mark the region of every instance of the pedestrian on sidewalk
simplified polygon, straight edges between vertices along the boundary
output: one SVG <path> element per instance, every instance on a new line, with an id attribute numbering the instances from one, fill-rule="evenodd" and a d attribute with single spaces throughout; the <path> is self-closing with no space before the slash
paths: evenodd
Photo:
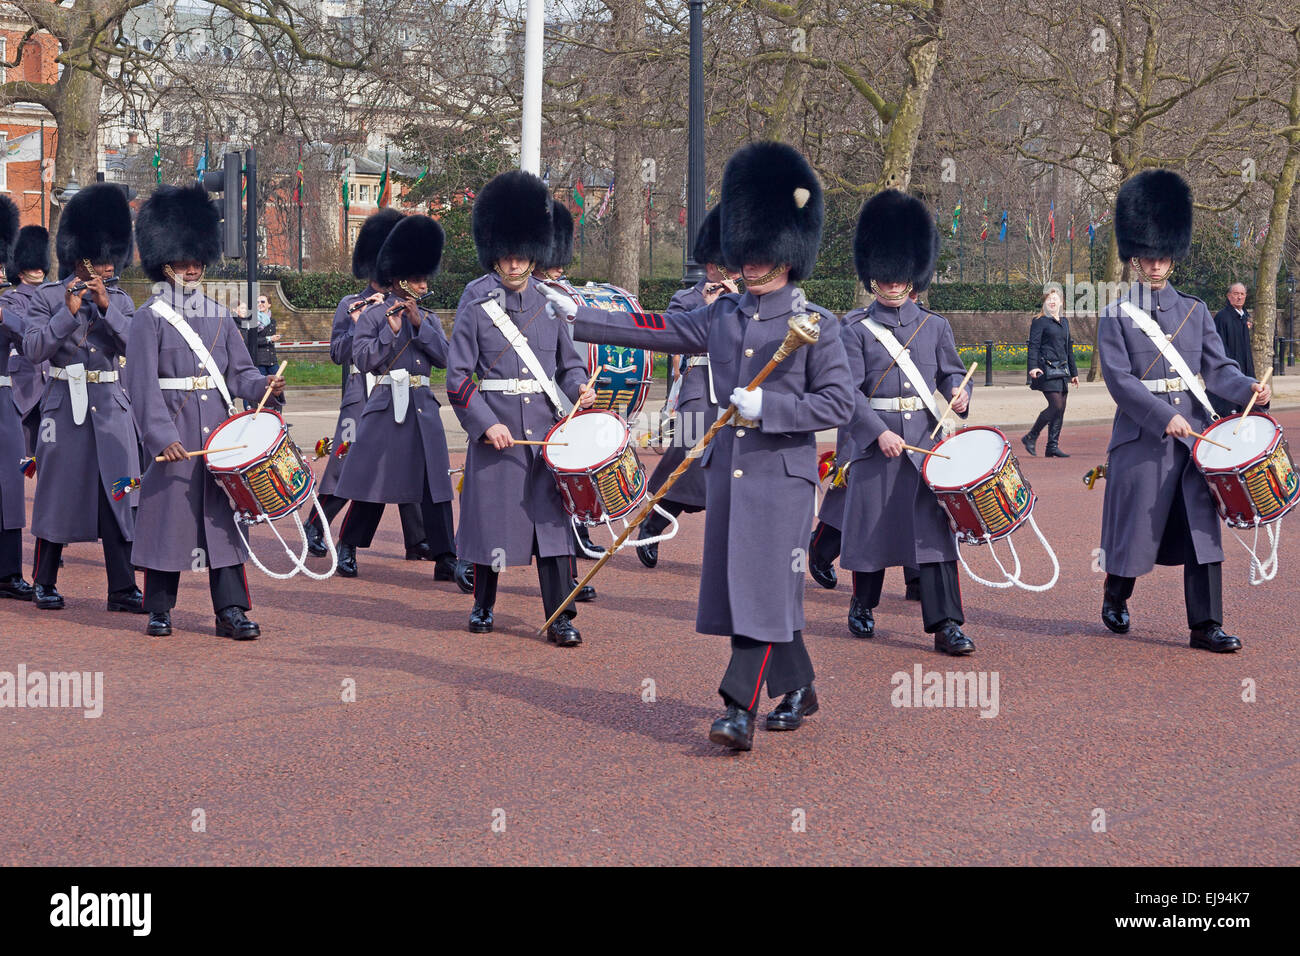
<path id="1" fill-rule="evenodd" d="M 1031 389 L 1040 391 L 1048 402 L 1027 434 L 1020 440 L 1031 456 L 1036 456 L 1036 442 L 1042 430 L 1047 428 L 1048 440 L 1045 457 L 1071 457 L 1060 449 L 1059 444 L 1067 401 L 1069 383 L 1077 387 L 1079 383 L 1068 319 L 1062 315 L 1062 294 L 1058 288 L 1051 288 L 1045 293 L 1041 313 L 1032 320 L 1027 359 Z"/>

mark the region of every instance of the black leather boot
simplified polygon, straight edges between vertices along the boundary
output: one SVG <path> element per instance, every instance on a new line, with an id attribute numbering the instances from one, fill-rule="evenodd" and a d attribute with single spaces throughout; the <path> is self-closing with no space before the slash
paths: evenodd
<path id="1" fill-rule="evenodd" d="M 1063 426 L 1063 419 L 1057 418 L 1048 426 L 1048 440 L 1045 452 L 1045 457 L 1052 458 L 1067 458 L 1071 456 L 1059 449 L 1059 439 Z"/>
<path id="2" fill-rule="evenodd" d="M 805 718 L 816 713 L 820 707 L 814 686 L 810 684 L 785 695 L 782 700 L 766 719 L 766 730 L 771 731 L 790 731 L 798 729 L 802 724 Z"/>
<path id="3" fill-rule="evenodd" d="M 405 560 L 437 560 L 430 547 L 427 542 L 421 541 L 417 545 L 405 548 Z M 446 580 L 450 580 L 449 576 Z"/>
<path id="4" fill-rule="evenodd" d="M 1117 634 L 1126 634 L 1130 628 L 1130 617 L 1127 605 L 1127 599 L 1132 593 L 1134 580 L 1130 578 L 1123 578 L 1108 574 L 1104 584 L 1101 620 L 1108 629 Z"/>
<path id="5" fill-rule="evenodd" d="M 48 610 L 63 609 L 65 605 L 64 599 L 53 585 L 47 587 L 38 583 L 34 585 L 34 601 L 37 609 Z"/>
<path id="6" fill-rule="evenodd" d="M 869 639 L 874 637 L 874 629 L 875 625 L 873 610 L 860 602 L 855 595 L 851 600 L 848 619 L 849 630 L 855 637 Z"/>
<path id="7" fill-rule="evenodd" d="M 468 632 L 480 634 L 493 632 L 493 615 L 492 608 L 475 604 L 469 617 Z"/>
<path id="8" fill-rule="evenodd" d="M 458 559 L 456 563 L 455 581 L 460 590 L 464 593 L 468 594 L 472 594 L 474 590 L 474 567 L 472 562 L 464 561 Z"/>
<path id="9" fill-rule="evenodd" d="M 597 558 L 604 554 L 606 550 L 604 547 L 596 544 L 591 540 L 588 529 L 582 525 L 578 525 L 576 533 L 578 539 L 584 548 L 595 554 Z M 587 558 L 591 557 L 585 551 L 580 550 L 577 557 Z"/>
<path id="10" fill-rule="evenodd" d="M 1023 436 L 1020 440 L 1022 444 L 1031 456 L 1036 457 L 1037 455 L 1036 449 L 1037 433 L 1031 431 Z"/>
<path id="11" fill-rule="evenodd" d="M 741 751 L 751 751 L 754 731 L 754 713 L 733 703 L 729 703 L 724 714 L 713 722 L 709 734 L 709 739 L 713 742 Z"/>
<path id="12" fill-rule="evenodd" d="M 328 550 L 324 542 L 323 529 L 318 514 L 313 514 L 312 518 L 304 525 L 308 547 L 308 552 L 311 556 L 322 557 L 328 555 Z"/>
<path id="13" fill-rule="evenodd" d="M 143 595 L 138 587 L 134 586 L 126 590 L 110 593 L 107 599 L 107 610 L 111 612 L 146 613 L 143 607 Z"/>
<path id="14" fill-rule="evenodd" d="M 582 587 L 578 592 L 574 599 L 575 602 L 586 603 L 595 600 L 597 595 L 593 585 L 588 584 Z M 570 592 L 577 586 L 579 580 L 573 579 L 570 583 Z"/>
<path id="15" fill-rule="evenodd" d="M 837 572 L 833 563 L 822 564 L 818 561 L 816 552 L 810 541 L 808 567 L 810 576 L 822 587 L 829 590 L 835 589 L 837 585 Z"/>
<path id="16" fill-rule="evenodd" d="M 168 636 L 172 634 L 172 627 L 169 611 L 154 611 L 149 613 L 149 620 L 145 631 L 148 636 Z"/>
<path id="17" fill-rule="evenodd" d="M 561 618 L 548 629 L 547 638 L 548 642 L 553 643 L 560 647 L 572 647 L 582 644 L 581 636 L 569 617 L 561 615 Z"/>
<path id="18" fill-rule="evenodd" d="M 0 581 L 0 598 L 7 598 L 31 602 L 34 598 L 35 590 L 33 586 L 22 578 L 21 574 L 16 574 Z"/>
<path id="19" fill-rule="evenodd" d="M 1192 629 L 1190 633 L 1190 647 L 1218 653 L 1232 653 L 1242 648 L 1242 643 L 1238 637 L 1226 634 L 1219 624 L 1209 623 L 1200 627 Z"/>
<path id="20" fill-rule="evenodd" d="M 948 621 L 934 634 L 935 650 L 951 656 L 964 656 L 975 652 L 975 644 L 964 633 L 956 622 Z"/>
<path id="21" fill-rule="evenodd" d="M 260 636 L 260 629 L 257 624 L 247 618 L 243 609 L 237 606 L 231 606 L 216 612 L 216 632 L 218 636 L 227 637 L 237 640 L 253 640 Z"/>
<path id="22" fill-rule="evenodd" d="M 337 572 L 341 577 L 354 578 L 358 576 L 358 570 L 356 560 L 356 549 L 354 545 L 339 544 L 337 550 Z"/>

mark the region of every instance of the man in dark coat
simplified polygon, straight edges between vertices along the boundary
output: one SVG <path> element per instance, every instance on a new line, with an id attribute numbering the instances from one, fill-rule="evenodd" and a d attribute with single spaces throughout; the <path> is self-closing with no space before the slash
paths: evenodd
<path id="1" fill-rule="evenodd" d="M 551 199 L 545 185 L 536 175 L 514 170 L 496 176 L 478 193 L 473 210 L 473 234 L 480 264 L 492 277 L 462 296 L 452 333 L 446 391 L 468 439 L 456 552 L 474 564 L 474 604 L 467 627 L 474 634 L 491 632 L 499 572 L 509 566 L 526 565 L 535 559 L 544 610 L 548 618 L 568 596 L 574 537 L 557 486 L 538 445 L 518 446 L 514 439 L 540 441 L 557 421 L 559 392 L 586 408 L 594 403 L 595 391 L 584 388 L 588 375 L 570 337 L 548 307 L 543 285 L 530 277 L 535 263 L 549 257 L 553 236 Z M 566 648 L 582 643 L 570 610 L 548 629 L 548 641 Z"/>
<path id="2" fill-rule="evenodd" d="M 31 532 L 36 539 L 34 570 L 35 605 L 44 611 L 64 608 L 64 600 L 55 587 L 63 546 L 69 542 L 101 540 L 108 583 L 108 610 L 144 613 L 130 558 L 135 523 L 134 498 L 127 494 L 113 501 L 113 487 L 118 478 L 135 479 L 140 475 L 139 444 L 127 394 L 119 380 L 135 304 L 116 284 L 116 275 L 131 261 L 133 224 L 125 193 L 117 184 L 97 183 L 79 191 L 63 208 L 56 243 L 61 281 L 43 283 L 30 300 L 22 351 L 33 364 L 49 361 L 51 377 L 41 403 L 41 426 L 36 449 L 37 477 Z"/>
<path id="3" fill-rule="evenodd" d="M 726 164 L 721 189 L 720 235 L 724 263 L 744 277 L 746 291 L 684 314 L 644 314 L 566 307 L 557 296 L 555 308 L 575 315 L 574 331 L 582 340 L 708 356 L 717 395 L 735 405 L 737 413 L 704 450 L 699 462 L 706 475 L 707 513 L 696 630 L 731 637 L 731 659 L 718 690 L 727 708 L 710 729 L 710 740 L 737 750 L 751 750 L 757 706 L 765 684 L 770 697 L 783 697 L 766 722 L 768 730 L 793 730 L 818 709 L 813 667 L 803 639 L 804 551 L 813 517 L 817 479 L 816 432 L 848 423 L 854 405 L 836 316 L 810 303 L 794 283 L 809 276 L 816 261 L 824 213 L 821 183 L 802 155 L 785 144 L 761 141 L 739 149 Z M 791 321 L 817 340 L 790 353 L 758 388 L 746 387 L 774 356 L 791 329 Z"/>
<path id="4" fill-rule="evenodd" d="M 11 398 L 13 384 L 10 368 L 10 349 L 21 345 L 25 323 L 25 297 L 7 292 L 0 300 L 0 464 L 0 524 L 0 597 L 28 601 L 33 600 L 34 588 L 22 577 L 22 531 L 26 518 L 24 474 L 17 464 L 27 455 L 19 410 Z M 12 269 L 10 253 L 19 232 L 19 215 L 17 207 L 9 197 L 0 195 L 0 261 L 7 261 Z M 18 281 L 8 279 L 5 267 L 0 266 L 0 281 Z"/>
<path id="5" fill-rule="evenodd" d="M 20 229 L 7 265 L 7 275 L 14 286 L 4 297 L 4 307 L 16 315 L 25 312 L 35 291 L 45 280 L 50 268 L 49 232 L 41 226 L 29 225 Z M 9 373 L 12 380 L 12 397 L 20 417 L 25 436 L 25 455 L 34 456 L 40 420 L 39 404 L 48 378 L 48 361 L 33 365 L 22 353 L 20 339 L 13 347 L 18 351 L 9 358 Z"/>
<path id="6" fill-rule="evenodd" d="M 685 459 L 688 451 L 702 437 L 718 416 L 719 406 L 708 355 L 690 357 L 684 363 L 677 401 L 672 444 L 661 458 L 650 478 L 648 488 L 652 495 Z M 665 314 L 684 313 L 711 305 L 722 295 L 738 295 L 736 280 L 722 263 L 719 207 L 715 206 L 706 215 L 700 227 L 693 252 L 694 261 L 704 266 L 706 276 L 690 288 L 675 292 Z M 674 517 L 704 510 L 706 502 L 705 476 L 697 458 L 660 501 L 658 507 Z M 655 538 L 670 526 L 670 519 L 656 510 L 642 522 L 637 538 Z M 659 544 L 637 546 L 637 556 L 647 568 L 657 567 Z"/>
<path id="7" fill-rule="evenodd" d="M 177 603 L 181 572 L 207 569 L 217 635 L 246 641 L 260 636 L 259 626 L 245 616 L 251 605 L 244 565 L 248 552 L 236 526 L 230 501 L 210 472 L 203 457 L 186 457 L 185 452 L 203 448 L 212 432 L 234 413 L 233 402 L 238 397 L 256 406 L 268 388 L 281 393 L 285 380 L 256 368 L 231 313 L 202 293 L 203 270 L 221 259 L 220 225 L 215 209 L 201 186 L 162 186 L 143 204 L 136 225 L 142 269 L 155 284 L 155 293 L 132 318 L 125 373 L 132 413 L 149 460 L 138 491 L 137 532 L 131 561 L 145 570 L 144 606 L 150 616 L 145 632 L 152 637 L 172 634 L 171 612 Z M 187 336 L 212 358 L 210 366 Z"/>
<path id="8" fill-rule="evenodd" d="M 1226 354 L 1205 303 L 1178 291 L 1168 282 L 1175 260 L 1188 254 L 1192 230 L 1193 197 L 1185 181 L 1171 170 L 1144 170 L 1123 184 L 1117 196 L 1114 220 L 1119 257 L 1127 261 L 1137 278 L 1119 301 L 1104 308 L 1099 316 L 1098 349 L 1107 387 L 1117 406 L 1110 443 L 1102 518 L 1100 563 L 1105 573 L 1101 621 L 1112 631 L 1125 634 L 1131 626 L 1127 603 L 1138 577 L 1158 565 L 1183 565 L 1184 591 L 1191 647 L 1222 653 L 1239 650 L 1242 641 L 1223 632 L 1221 523 L 1208 484 L 1191 457 L 1192 431 L 1204 432 L 1213 416 L 1196 377 L 1204 379 L 1205 389 L 1244 407 L 1254 391 L 1261 407 L 1270 403 L 1271 390 L 1247 377 Z"/>
<path id="9" fill-rule="evenodd" d="M 850 451 L 841 566 L 853 572 L 854 590 L 848 624 L 853 635 L 870 639 L 875 633 L 873 610 L 879 603 L 885 569 L 895 566 L 917 566 L 924 630 L 934 636 L 934 649 L 956 657 L 974 652 L 974 644 L 964 633 L 955 539 L 941 506 L 921 476 L 922 455 L 904 450 L 904 444 L 928 449 L 936 443 L 929 435 L 942 413 L 932 397 L 936 390 L 960 417 L 967 413 L 970 390 L 959 388 L 964 374 L 950 325 L 944 317 L 920 307 L 908 293 L 924 291 L 932 278 L 939 246 L 932 217 L 922 202 L 895 190 L 884 190 L 864 203 L 854 237 L 854 262 L 860 279 L 876 296 L 871 306 L 845 315 L 843 338 L 855 394 L 855 410 L 848 437 Z"/>
<path id="10" fill-rule="evenodd" d="M 338 496 L 353 501 L 340 531 L 340 542 L 347 548 L 370 547 L 386 503 L 412 504 L 422 508 L 429 546 L 438 564 L 434 575 L 441 580 L 452 580 L 457 570 L 448 447 L 436 393 L 429 380 L 432 369 L 446 367 L 448 342 L 438 317 L 417 305 L 440 261 L 444 241 L 441 226 L 427 215 L 405 216 L 389 232 L 376 256 L 375 283 L 391 290 L 383 300 L 366 308 L 356 323 L 351 344 L 352 360 L 361 372 L 375 377 L 335 491 Z"/>
<path id="11" fill-rule="evenodd" d="M 1252 322 L 1249 311 L 1244 307 L 1248 291 L 1243 283 L 1232 283 L 1227 293 L 1227 303 L 1212 319 L 1227 356 L 1236 362 L 1244 375 L 1254 378 L 1256 373 L 1251 340 Z M 1244 408 L 1210 392 L 1210 402 L 1221 417 L 1240 413 Z"/>

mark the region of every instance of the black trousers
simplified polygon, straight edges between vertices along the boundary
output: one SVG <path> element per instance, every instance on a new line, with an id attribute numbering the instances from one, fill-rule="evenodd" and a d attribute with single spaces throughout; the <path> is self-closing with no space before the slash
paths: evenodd
<path id="1" fill-rule="evenodd" d="M 233 606 L 246 611 L 251 610 L 251 599 L 248 592 L 244 564 L 219 568 L 208 568 L 209 587 L 214 613 Z M 170 612 L 177 604 L 181 572 L 145 569 L 143 606 L 147 612 Z"/>
<path id="2" fill-rule="evenodd" d="M 407 547 L 411 548 L 426 540 L 435 557 L 455 556 L 454 521 L 451 501 L 434 503 L 426 481 L 421 505 L 407 504 L 399 505 L 399 513 L 402 517 L 404 539 Z M 340 542 L 354 547 L 369 548 L 385 509 L 384 503 L 353 501 L 339 533 Z"/>
<path id="3" fill-rule="evenodd" d="M 960 625 L 964 622 L 957 565 L 955 561 L 920 564 L 918 571 L 918 582 L 920 590 L 924 630 L 929 633 L 936 633 L 948 620 Z M 854 597 L 862 604 L 873 609 L 879 605 L 885 571 L 881 570 L 872 572 L 853 572 Z"/>
<path id="4" fill-rule="evenodd" d="M 766 683 L 769 698 L 779 697 L 812 683 L 814 679 L 814 670 L 800 630 L 795 630 L 792 641 L 787 643 L 767 643 L 736 634 L 731 637 L 731 657 L 718 692 L 728 704 L 732 703 L 752 712 L 757 708 L 761 690 Z"/>
<path id="5" fill-rule="evenodd" d="M 25 436 L 26 455 L 29 457 L 34 456 L 41 422 L 40 404 L 38 403 L 22 420 L 22 425 Z"/>
<path id="6" fill-rule="evenodd" d="M 563 602 L 570 592 L 573 582 L 572 555 L 562 555 L 543 557 L 538 555 L 538 543 L 534 535 L 532 553 L 536 568 L 545 614 L 548 619 Z M 474 564 L 474 604 L 489 610 L 495 605 L 499 573 L 490 565 Z M 576 608 L 571 603 L 563 614 L 570 619 L 576 617 Z"/>
<path id="7" fill-rule="evenodd" d="M 422 506 L 411 503 L 398 504 L 405 546 L 411 550 L 427 539 L 428 534 L 426 516 Z M 328 520 L 331 524 L 335 518 L 349 502 L 344 498 L 333 495 L 323 495 L 318 498 Z M 376 503 L 378 508 L 377 516 L 372 519 L 376 529 L 385 509 L 384 503 Z M 308 523 L 320 526 L 320 516 L 313 507 Z"/>
<path id="8" fill-rule="evenodd" d="M 98 493 L 98 536 L 102 544 L 109 594 L 129 590 L 135 587 L 134 571 L 131 562 L 131 542 L 127 541 L 121 531 L 97 472 L 93 477 Z M 63 544 L 36 538 L 33 581 L 49 589 L 56 585 Z"/>
<path id="9" fill-rule="evenodd" d="M 0 581 L 20 576 L 22 569 L 22 529 L 0 530 Z"/>
<path id="10" fill-rule="evenodd" d="M 842 541 L 842 535 L 841 531 L 823 522 L 819 522 L 813 532 L 810 544 L 810 559 L 813 564 L 819 567 L 828 567 L 836 561 L 841 553 Z"/>

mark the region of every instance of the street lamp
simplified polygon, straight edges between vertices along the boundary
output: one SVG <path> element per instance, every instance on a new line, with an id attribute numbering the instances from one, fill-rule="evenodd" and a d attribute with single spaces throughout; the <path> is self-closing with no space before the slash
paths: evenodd
<path id="1" fill-rule="evenodd" d="M 77 182 L 75 177 L 75 173 L 71 174 L 68 182 L 62 190 L 60 190 L 58 200 L 60 205 L 64 205 L 82 189 Z"/>
<path id="2" fill-rule="evenodd" d="M 683 281 L 684 286 L 691 286 L 705 278 L 704 265 L 693 260 L 694 241 L 705 214 L 705 178 L 704 107 L 702 53 L 702 16 L 703 0 L 690 0 L 689 21 L 689 82 L 688 115 L 687 218 Z"/>
<path id="3" fill-rule="evenodd" d="M 1295 362 L 1295 307 L 1296 277 L 1289 269 L 1286 276 L 1286 283 L 1288 291 L 1288 332 L 1287 365 L 1294 366 Z"/>

